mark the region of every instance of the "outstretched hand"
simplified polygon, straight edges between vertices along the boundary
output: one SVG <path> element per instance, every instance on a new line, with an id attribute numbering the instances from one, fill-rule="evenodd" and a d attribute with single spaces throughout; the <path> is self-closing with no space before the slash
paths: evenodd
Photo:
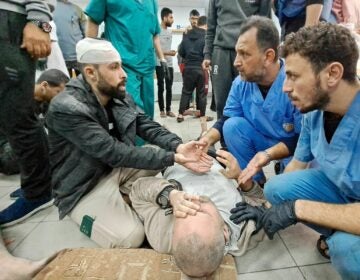
<path id="1" fill-rule="evenodd" d="M 198 195 L 194 195 L 183 192 L 183 191 L 182 191 L 175 190 L 171 191 L 169 196 L 170 202 L 173 208 L 173 215 L 178 218 L 184 218 L 188 216 L 186 215 L 190 215 L 195 216 L 198 210 L 199 212 L 200 208 L 200 198 Z"/>
<path id="2" fill-rule="evenodd" d="M 258 152 L 250 161 L 247 166 L 241 173 L 238 179 L 238 183 L 240 184 L 244 184 L 249 180 L 257 173 L 261 170 L 263 166 L 267 165 L 269 163 L 269 159 L 267 155 L 263 152 Z"/>
<path id="3" fill-rule="evenodd" d="M 195 172 L 199 173 L 203 173 L 209 171 L 213 163 L 212 158 L 206 154 L 203 150 L 204 144 L 199 143 L 198 141 L 191 141 L 187 143 L 179 145 L 176 151 L 175 158 L 175 162 L 176 162 Z"/>
<path id="4" fill-rule="evenodd" d="M 231 153 L 224 150 L 218 150 L 216 153 L 217 155 L 216 159 L 225 166 L 225 169 L 220 170 L 220 171 L 226 178 L 233 179 L 237 179 L 241 173 L 241 169 L 236 159 Z"/>

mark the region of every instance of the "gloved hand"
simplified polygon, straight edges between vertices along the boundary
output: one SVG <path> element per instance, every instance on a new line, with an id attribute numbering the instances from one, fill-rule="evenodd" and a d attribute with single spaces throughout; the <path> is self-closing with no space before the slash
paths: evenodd
<path id="1" fill-rule="evenodd" d="M 243 221 L 249 220 L 250 219 L 255 221 L 256 227 L 254 234 L 256 233 L 262 228 L 261 219 L 266 209 L 264 206 L 255 207 L 245 202 L 241 202 L 237 203 L 235 208 L 234 208 L 229 211 L 233 214 L 230 216 L 230 220 L 234 223 L 239 224 Z"/>
<path id="2" fill-rule="evenodd" d="M 265 231 L 269 238 L 272 240 L 275 233 L 281 229 L 285 229 L 289 226 L 297 223 L 297 218 L 295 212 L 295 201 L 288 201 L 281 204 L 274 205 L 270 208 L 266 210 L 261 219 L 260 223 L 262 224 Z"/>
<path id="3" fill-rule="evenodd" d="M 170 71 L 167 65 L 166 61 L 160 61 L 160 65 L 164 74 L 166 79 L 170 79 Z"/>

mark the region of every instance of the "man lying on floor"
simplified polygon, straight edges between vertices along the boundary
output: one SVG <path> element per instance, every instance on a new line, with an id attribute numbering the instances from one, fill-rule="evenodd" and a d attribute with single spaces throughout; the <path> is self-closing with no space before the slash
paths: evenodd
<path id="1" fill-rule="evenodd" d="M 166 169 L 163 178 L 148 177 L 139 179 L 134 182 L 130 194 L 133 207 L 144 223 L 145 233 L 151 246 L 158 252 L 172 254 L 179 269 L 190 277 L 203 277 L 210 276 L 219 266 L 225 254 L 243 255 L 250 245 L 250 239 L 256 240 L 254 236 L 255 226 L 252 221 L 236 225 L 229 220 L 230 210 L 238 201 L 244 200 L 237 187 L 236 181 L 225 178 L 219 171 L 223 169 L 216 161 L 212 167 L 211 171 L 205 174 L 196 174 L 180 165 L 175 165 Z M 256 237 L 257 241 L 262 240 L 263 234 L 259 233 Z"/>

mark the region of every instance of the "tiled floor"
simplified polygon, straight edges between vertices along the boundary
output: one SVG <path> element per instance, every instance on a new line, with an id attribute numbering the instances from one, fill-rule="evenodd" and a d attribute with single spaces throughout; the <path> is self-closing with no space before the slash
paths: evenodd
<path id="1" fill-rule="evenodd" d="M 301 224 L 298 224 L 276 235 L 273 241 L 265 240 L 256 248 L 236 260 L 239 272 L 238 279 L 243 280 L 259 280 L 264 279 L 269 280 L 290 279 L 294 280 L 303 279 L 329 280 L 341 278 L 331 266 L 317 251 L 315 247 L 318 234 Z M 56 208 L 54 206 L 42 211 L 20 224 L 3 230 L 4 237 L 9 244 L 8 248 L 14 255 L 31 259 L 39 259 L 47 256 L 56 251 L 64 248 L 85 247 L 97 247 L 97 245 L 80 232 L 77 226 L 68 217 L 59 222 Z M 169 129 L 181 136 L 185 141 L 197 138 L 200 133 L 200 125 L 199 120 L 188 116 L 183 123 L 178 124 L 175 118 L 168 118 L 160 119 L 158 109 L 156 105 L 156 120 Z M 11 203 L 9 195 L 19 184 L 19 176 L 4 176 L 0 173 L 0 209 L 4 208 Z M 273 175 L 271 165 L 266 170 L 267 177 Z M 173 109 L 174 113 L 178 107 L 179 101 L 174 101 Z M 215 117 L 215 113 L 208 110 L 208 114 Z"/>

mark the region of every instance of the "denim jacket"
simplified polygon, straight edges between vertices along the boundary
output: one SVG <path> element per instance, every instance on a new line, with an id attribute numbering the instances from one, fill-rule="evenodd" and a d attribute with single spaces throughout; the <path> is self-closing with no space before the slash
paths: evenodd
<path id="1" fill-rule="evenodd" d="M 88 85 L 81 77 L 71 80 L 64 91 L 53 99 L 50 105 L 46 120 L 49 131 L 50 159 L 53 174 L 52 183 L 55 202 L 59 209 L 60 220 L 71 211 L 80 199 L 94 188 L 101 178 L 110 172 L 112 168 L 123 167 L 154 170 L 161 169 L 174 164 L 174 152 L 178 145 L 182 142 L 180 138 L 152 120 L 137 108 L 128 94 L 124 100 L 112 99 L 107 106 L 112 115 L 111 122 L 106 111 Z M 135 147 L 135 140 L 136 134 L 150 143 L 161 147 L 156 150 L 152 147 Z"/>

